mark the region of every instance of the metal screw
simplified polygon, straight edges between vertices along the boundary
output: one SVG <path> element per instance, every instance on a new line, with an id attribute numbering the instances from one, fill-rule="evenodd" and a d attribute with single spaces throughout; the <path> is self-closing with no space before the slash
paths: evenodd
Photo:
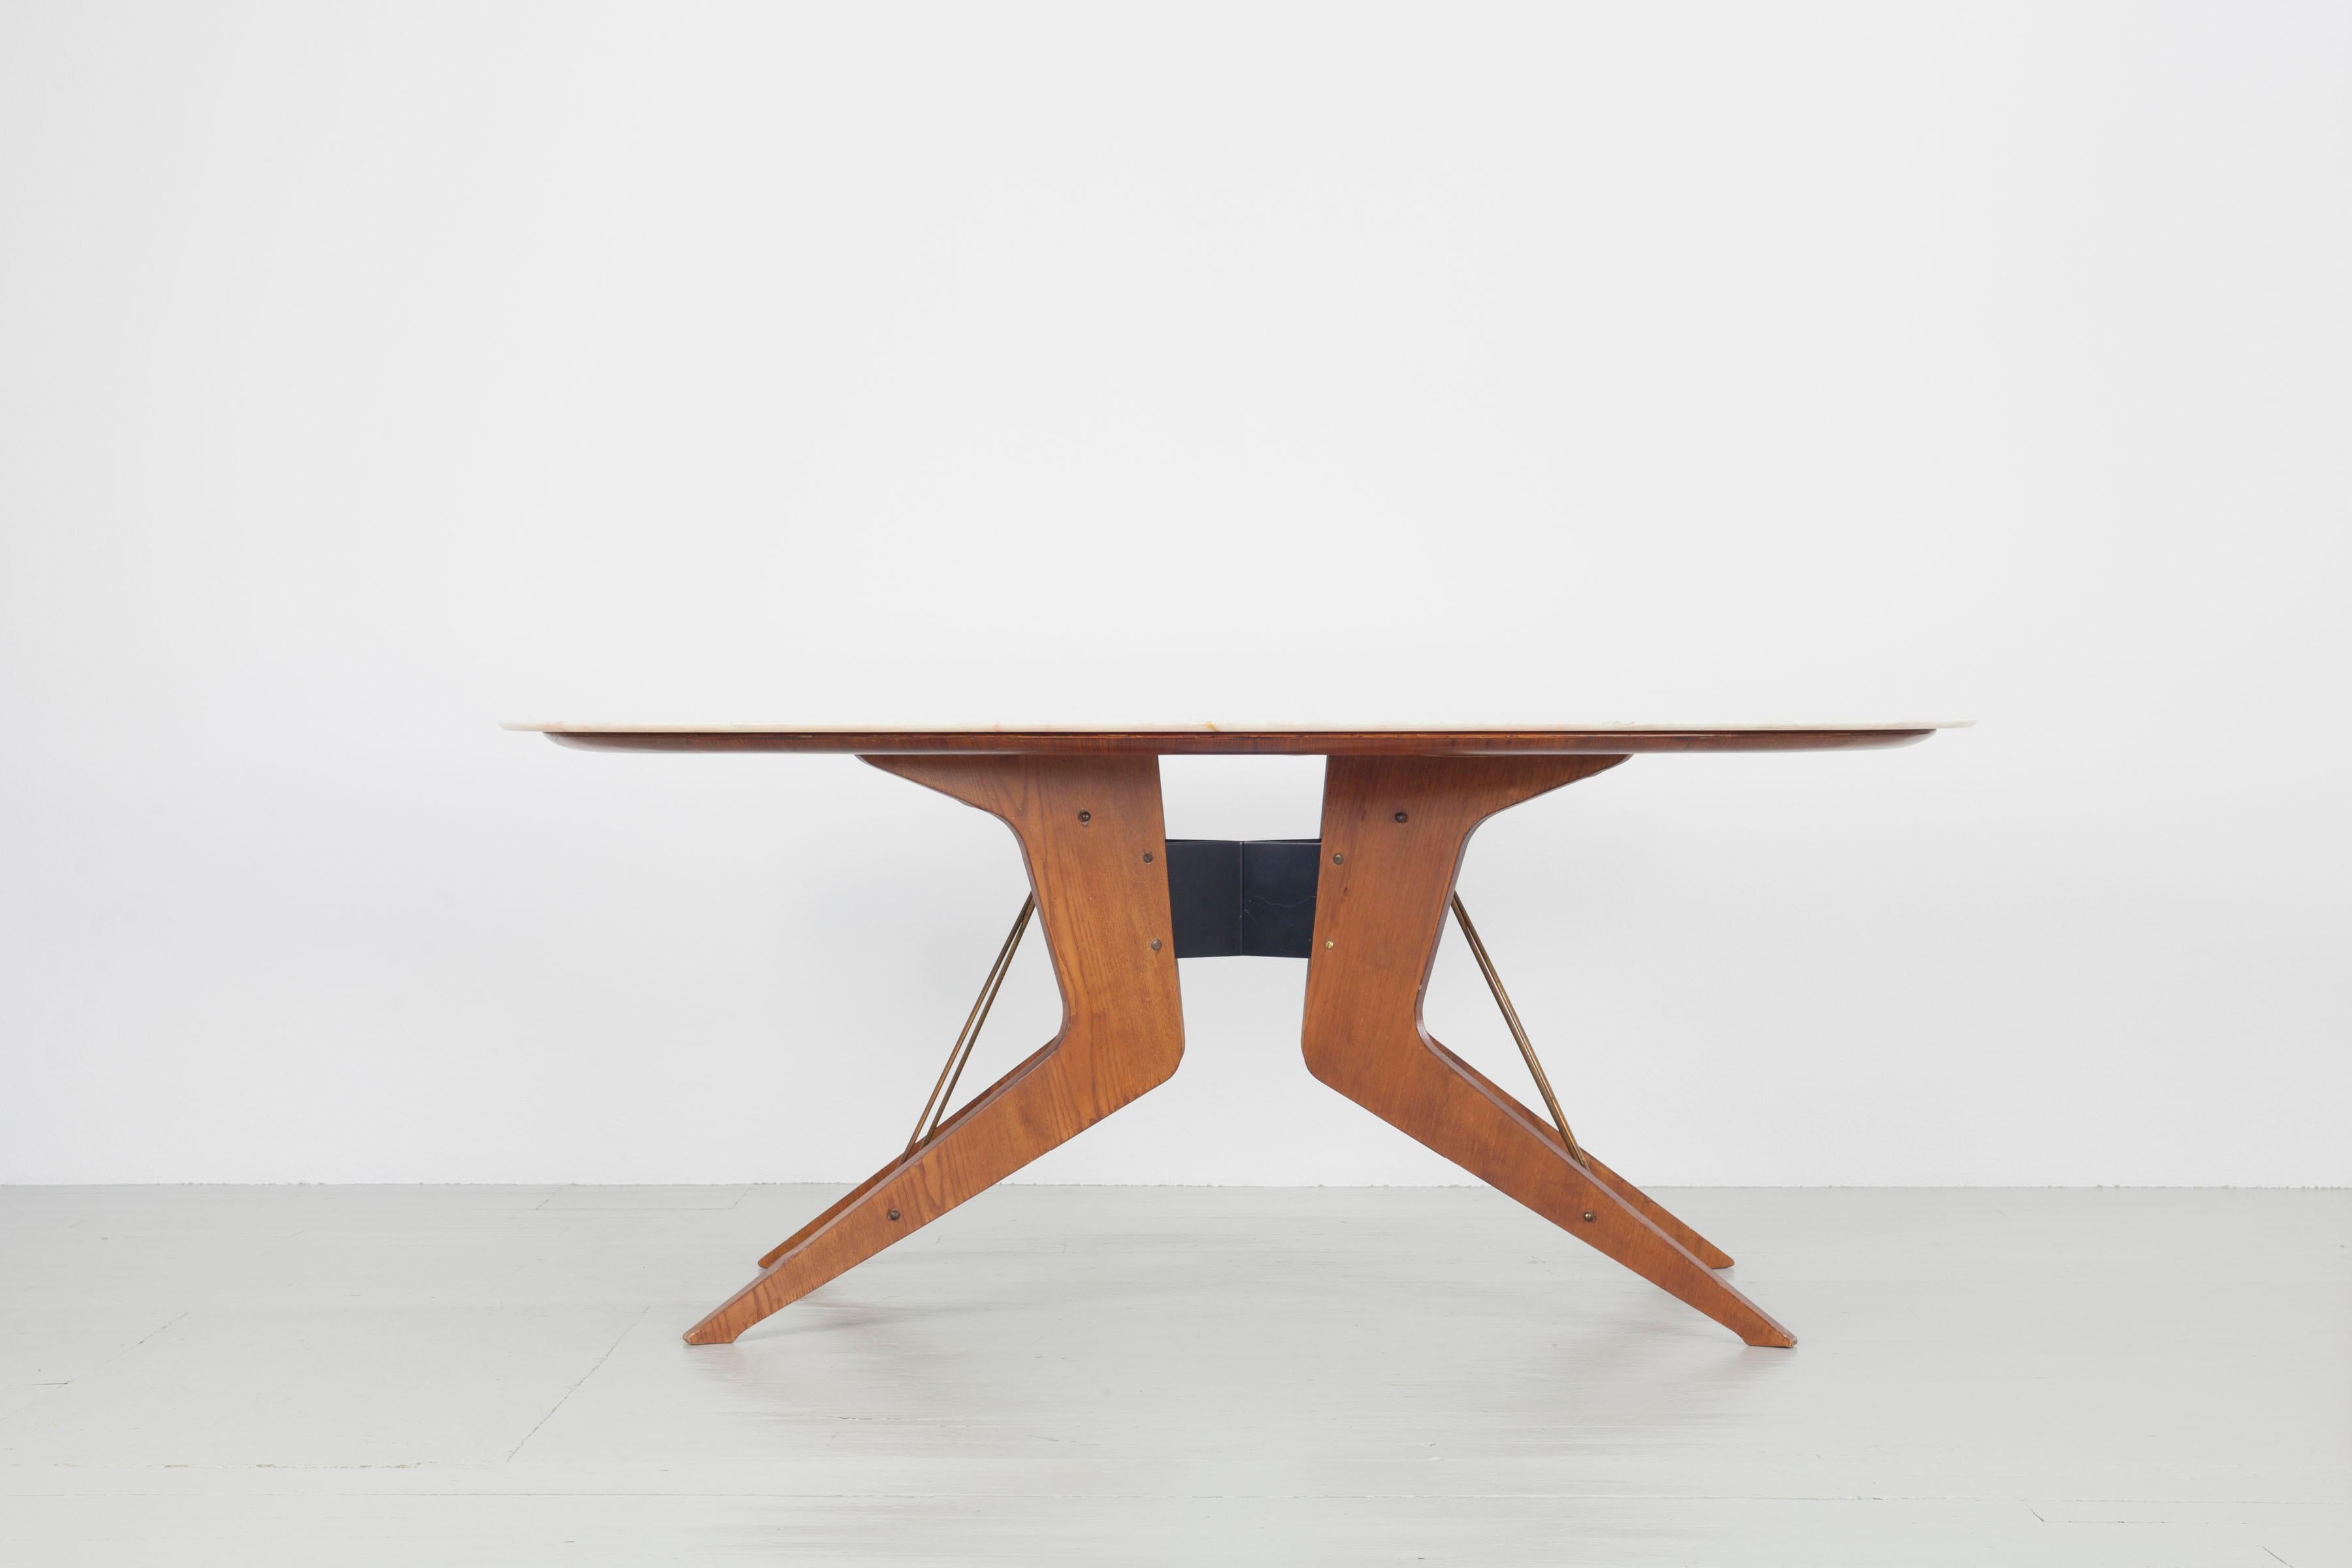
<path id="1" fill-rule="evenodd" d="M 1335 942 L 1330 940 L 1327 940 L 1325 945 L 1326 949 L 1328 950 L 1335 947 Z"/>
<path id="2" fill-rule="evenodd" d="M 1332 857 L 1332 860 L 1334 864 L 1344 864 L 1344 854 L 1335 853 Z"/>
<path id="3" fill-rule="evenodd" d="M 1091 811 L 1082 810 L 1077 815 L 1079 822 L 1084 825 L 1091 822 Z"/>
<path id="4" fill-rule="evenodd" d="M 901 1213 L 898 1208 L 892 1207 L 887 1212 L 888 1219 L 895 1222 L 900 1220 Z"/>
<path id="5" fill-rule="evenodd" d="M 1152 852 L 1144 852 L 1142 856 L 1142 859 L 1144 863 L 1149 864 L 1153 863 L 1154 858 Z"/>
<path id="6" fill-rule="evenodd" d="M 1160 939 L 1155 938 L 1150 941 L 1150 945 L 1151 951 L 1158 952 L 1161 950 L 1163 944 Z"/>
<path id="7" fill-rule="evenodd" d="M 1400 811 L 1394 814 L 1394 820 L 1401 825 L 1408 820 L 1408 813 Z"/>
<path id="8" fill-rule="evenodd" d="M 1591 1210 L 1584 1210 L 1581 1215 L 1581 1218 L 1588 1223 L 1596 1220 L 1596 1213 Z"/>

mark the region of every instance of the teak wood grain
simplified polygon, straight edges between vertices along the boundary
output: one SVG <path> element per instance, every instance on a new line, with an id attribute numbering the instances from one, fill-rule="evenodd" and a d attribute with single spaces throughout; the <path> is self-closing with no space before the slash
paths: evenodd
<path id="1" fill-rule="evenodd" d="M 1327 766 L 1317 912 L 1302 1037 L 1307 1065 L 1318 1079 L 1730 1330 L 1750 1345 L 1789 1347 L 1794 1336 L 1711 1270 L 1730 1258 L 1596 1162 L 1575 1162 L 1549 1124 L 1433 1039 L 1422 1025 L 1422 1001 L 1468 837 L 1486 816 L 1626 760 L 1621 755 L 1576 757 L 1331 757 Z"/>
<path id="2" fill-rule="evenodd" d="M 690 1343 L 730 1342 L 750 1326 L 949 1211 L 1170 1078 L 1181 1058 L 1183 1033 L 1166 879 L 1167 858 L 1158 762 L 1152 755 L 975 755 L 867 756 L 871 764 L 963 801 L 1004 820 L 1021 844 L 1063 1005 L 1063 1026 L 1055 1038 L 948 1119 L 932 1136 L 881 1170 L 761 1260 L 761 1273 L 685 1335 Z"/>

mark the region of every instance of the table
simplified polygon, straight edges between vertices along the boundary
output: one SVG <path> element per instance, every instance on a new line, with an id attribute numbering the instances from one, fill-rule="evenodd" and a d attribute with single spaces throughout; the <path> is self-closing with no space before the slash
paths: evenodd
<path id="1" fill-rule="evenodd" d="M 1922 721 L 1827 726 L 1223 729 L 1215 726 L 904 730 L 512 723 L 571 746 L 632 751 L 844 752 L 998 816 L 1018 839 L 1032 889 L 904 1151 L 759 1260 L 760 1274 L 687 1331 L 689 1344 L 721 1343 L 961 1204 L 1172 1076 L 1183 1051 L 1178 960 L 1243 952 L 1303 958 L 1308 964 L 1302 1040 L 1307 1068 L 1331 1088 L 1757 1346 L 1790 1347 L 1795 1337 L 1718 1274 L 1733 1259 L 1607 1165 L 1576 1138 L 1454 886 L 1471 833 L 1489 816 L 1647 752 L 1857 749 L 1910 744 L 1953 724 Z M 1158 757 L 1200 753 L 1319 754 L 1328 760 L 1318 838 L 1240 843 L 1166 838 Z M 1449 910 L 1454 913 L 1525 1058 L 1546 1110 L 1534 1110 L 1434 1040 L 1421 1025 L 1421 1000 Z M 1056 1037 L 951 1113 L 948 1109 L 994 995 L 1034 910 L 1064 1000 Z"/>

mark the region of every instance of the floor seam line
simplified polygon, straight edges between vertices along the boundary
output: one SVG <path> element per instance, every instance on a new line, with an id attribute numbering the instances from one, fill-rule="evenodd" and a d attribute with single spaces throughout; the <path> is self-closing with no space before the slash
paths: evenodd
<path id="1" fill-rule="evenodd" d="M 650 1305 L 642 1309 L 624 1328 L 595 1363 L 567 1388 L 547 1413 L 530 1428 L 506 1457 L 507 1461 L 511 1462 L 520 1450 L 585 1382 L 610 1359 L 621 1343 L 652 1310 Z"/>

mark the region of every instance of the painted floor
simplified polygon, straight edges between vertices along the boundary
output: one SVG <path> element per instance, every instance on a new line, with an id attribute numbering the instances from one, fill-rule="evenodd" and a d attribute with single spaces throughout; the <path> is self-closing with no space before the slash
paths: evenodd
<path id="1" fill-rule="evenodd" d="M 1269 1563 L 2013 1565 L 2341 1568 L 2352 1563 L 2352 1192 L 1682 1189 L 1656 1195 L 1743 1260 L 1732 1278 L 1801 1337 L 1795 1352 L 1755 1350 L 1485 1189 L 999 1188 L 724 1347 L 687 1348 L 677 1336 L 834 1193 L 831 1188 L 0 1187 L 0 1563 L 12 1564 Z"/>

